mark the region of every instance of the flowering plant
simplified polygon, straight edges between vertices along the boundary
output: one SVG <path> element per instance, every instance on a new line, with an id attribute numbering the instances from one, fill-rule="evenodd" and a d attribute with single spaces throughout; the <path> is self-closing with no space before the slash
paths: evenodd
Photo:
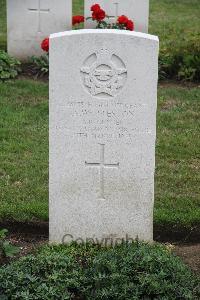
<path id="1" fill-rule="evenodd" d="M 133 31 L 134 29 L 134 22 L 124 15 L 117 17 L 115 22 L 110 24 L 109 19 L 114 17 L 112 16 L 108 16 L 104 10 L 103 10 L 99 4 L 95 4 L 91 6 L 91 16 L 86 19 L 91 19 L 97 23 L 96 26 L 97 29 L 115 29 L 128 30 Z M 84 16 L 78 15 L 75 16 L 73 16 L 72 21 L 73 27 L 74 25 L 76 29 L 78 29 L 80 24 L 84 22 L 85 20 Z M 41 49 L 48 53 L 49 51 L 49 38 L 45 38 L 42 42 L 41 45 Z"/>
<path id="2" fill-rule="evenodd" d="M 36 77 L 43 77 L 49 74 L 49 37 L 43 39 L 40 45 L 41 48 L 45 53 L 39 57 L 37 56 L 32 56 L 29 61 L 29 62 L 31 66 L 31 70 L 32 74 Z"/>
<path id="3" fill-rule="evenodd" d="M 46 52 L 48 53 L 49 51 L 49 38 L 47 38 L 43 39 L 43 41 L 41 43 L 41 49 Z"/>
<path id="4" fill-rule="evenodd" d="M 77 16 L 73 16 L 72 21 L 72 25 L 74 26 L 78 24 L 83 23 L 85 19 L 84 16 L 78 15 Z"/>
<path id="5" fill-rule="evenodd" d="M 101 29 L 115 29 L 128 30 L 133 31 L 134 29 L 134 22 L 124 15 L 119 16 L 114 23 L 110 23 L 109 20 L 112 16 L 108 16 L 104 10 L 103 10 L 99 4 L 95 4 L 91 6 L 91 17 L 86 18 L 89 19 L 91 19 L 97 23 L 96 28 Z M 84 22 L 84 17 L 82 16 L 74 16 L 73 18 L 73 22 L 72 22 L 74 26 L 83 22 Z"/>

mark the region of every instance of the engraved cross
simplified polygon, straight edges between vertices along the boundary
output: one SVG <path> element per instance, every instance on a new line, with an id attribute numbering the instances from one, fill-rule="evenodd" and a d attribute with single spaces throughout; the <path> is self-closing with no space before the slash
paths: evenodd
<path id="1" fill-rule="evenodd" d="M 100 144 L 100 162 L 95 163 L 91 163 L 85 162 L 85 165 L 88 167 L 98 167 L 100 170 L 100 199 L 105 199 L 104 190 L 104 169 L 107 168 L 119 168 L 119 163 L 113 164 L 106 164 L 105 161 L 105 146 L 104 144 Z"/>
<path id="2" fill-rule="evenodd" d="M 112 21 L 116 22 L 119 15 L 119 2 L 115 1 L 113 2 L 114 8 L 114 15 L 110 17 L 115 20 Z"/>
<path id="3" fill-rule="evenodd" d="M 113 3 L 115 7 L 115 15 L 116 21 L 119 15 L 119 4 L 120 3 L 117 2 Z"/>
<path id="4" fill-rule="evenodd" d="M 41 13 L 49 13 L 50 11 L 50 9 L 42 9 L 41 6 L 41 0 L 38 0 L 38 8 L 29 8 L 27 9 L 31 12 L 36 12 L 38 15 L 38 33 L 41 33 Z"/>

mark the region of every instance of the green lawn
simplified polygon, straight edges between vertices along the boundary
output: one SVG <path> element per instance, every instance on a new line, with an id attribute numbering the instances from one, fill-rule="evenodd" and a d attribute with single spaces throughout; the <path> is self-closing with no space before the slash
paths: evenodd
<path id="1" fill-rule="evenodd" d="M 24 80 L 15 82 L 0 84 L 0 177 L 0 219 L 5 219 L 30 220 L 34 218 L 47 220 L 48 210 L 48 187 L 47 189 L 48 180 L 48 89 L 47 84 Z"/>
<path id="2" fill-rule="evenodd" d="M 0 85 L 0 205 L 0 220 L 48 220 L 48 84 L 29 80 L 18 80 Z M 199 186 L 200 164 L 199 158 L 200 141 L 198 132 L 200 123 L 200 89 L 196 88 L 189 89 L 179 86 L 172 87 L 159 87 L 158 120 L 157 124 L 158 132 L 157 146 L 156 189 L 155 224 L 164 224 L 192 226 L 200 223 L 200 193 Z"/>
<path id="3" fill-rule="evenodd" d="M 185 45 L 189 41 L 194 38 L 198 39 L 197 38 L 197 34 L 200 35 L 200 19 L 199 15 L 200 7 L 200 0 L 150 0 L 150 25 L 149 32 L 153 34 L 157 34 L 160 38 L 161 44 L 161 48 L 164 52 L 167 47 L 173 51 L 175 45 L 177 49 L 177 44 L 181 44 Z M 6 0 L 0 0 L 0 49 L 5 49 L 6 47 L 6 4 L 5 6 Z M 73 0 L 73 10 L 74 14 L 83 14 L 83 0 Z"/>

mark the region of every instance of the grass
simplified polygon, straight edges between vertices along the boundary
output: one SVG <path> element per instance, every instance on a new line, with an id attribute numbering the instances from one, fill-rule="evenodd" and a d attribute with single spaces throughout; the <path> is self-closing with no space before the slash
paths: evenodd
<path id="1" fill-rule="evenodd" d="M 0 148 L 0 220 L 16 220 L 20 221 L 43 220 L 48 220 L 48 84 L 25 79 L 6 83 L 0 85 Z M 199 134 L 200 106 L 199 102 L 200 94 L 200 89 L 196 88 L 188 89 L 180 86 L 168 87 L 159 87 L 159 99 L 157 125 L 158 131 L 156 158 L 156 179 L 154 224 L 167 224 L 191 227 L 200 224 L 199 180 L 200 168 L 199 154 L 200 144 Z"/>
<path id="2" fill-rule="evenodd" d="M 178 1 L 170 0 L 150 0 L 150 23 L 149 32 L 159 36 L 161 45 L 161 49 L 169 48 L 172 52 L 175 45 L 175 43 L 177 48 L 177 43 L 184 44 L 191 39 L 191 36 L 196 37 L 200 34 L 200 20 L 199 16 L 200 6 L 200 0 L 176 0 Z"/>
<path id="3" fill-rule="evenodd" d="M 48 89 L 47 84 L 21 80 L 21 81 L 6 83 L 0 85 L 0 174 L 0 219 L 13 219 L 22 220 L 41 219 L 46 220 L 48 217 L 48 196 L 47 192 L 48 174 L 48 141 L 47 137 L 48 129 Z"/>
<path id="4" fill-rule="evenodd" d="M 197 39 L 197 34 L 200 34 L 200 20 L 199 16 L 200 6 L 200 0 L 176 0 L 178 1 L 170 0 L 150 0 L 150 25 L 149 32 L 158 35 L 160 38 L 161 46 L 161 50 L 165 51 L 165 48 L 169 48 L 172 52 L 176 41 L 176 49 L 177 47 L 177 43 L 184 44 L 193 37 Z M 0 0 L 0 49 L 6 49 L 6 0 Z M 74 14 L 83 14 L 83 0 L 73 0 L 73 10 Z"/>
<path id="5" fill-rule="evenodd" d="M 199 203 L 200 191 L 199 185 L 200 179 L 200 162 L 199 158 L 200 140 L 199 135 L 200 121 L 200 107 L 199 103 L 200 93 L 200 88 L 187 89 L 182 87 L 176 88 L 159 88 L 159 101 L 157 121 L 157 149 L 156 185 L 156 199 L 155 222 L 159 224 L 166 223 L 180 225 L 191 226 L 200 222 L 200 201 Z"/>

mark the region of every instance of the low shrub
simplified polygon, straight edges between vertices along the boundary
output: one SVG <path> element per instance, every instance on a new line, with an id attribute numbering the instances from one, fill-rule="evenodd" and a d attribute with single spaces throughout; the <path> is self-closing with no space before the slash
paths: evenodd
<path id="1" fill-rule="evenodd" d="M 166 78 L 169 79 L 174 79 L 183 81 L 200 82 L 200 33 L 199 35 L 191 36 L 184 42 L 179 43 L 175 41 L 173 45 L 171 44 L 161 48 L 159 58 L 159 77 L 161 80 Z"/>
<path id="2" fill-rule="evenodd" d="M 36 77 L 43 77 L 48 75 L 49 73 L 49 58 L 48 53 L 46 53 L 39 57 L 33 56 L 32 58 L 31 56 L 30 63 L 33 75 Z"/>
<path id="3" fill-rule="evenodd" d="M 180 53 L 175 53 L 168 52 L 164 53 L 160 53 L 159 60 L 159 79 L 161 80 L 170 79 L 174 79 L 179 81 L 200 82 L 200 52 L 195 51 L 191 52 L 192 51 L 187 51 L 183 49 Z M 48 76 L 49 72 L 49 58 L 47 53 L 39 57 L 32 57 L 30 61 L 31 69 L 32 72 L 35 77 L 41 77 Z"/>
<path id="4" fill-rule="evenodd" d="M 0 229 L 0 261 L 4 259 L 9 257 L 11 258 L 18 254 L 20 250 L 19 247 L 14 246 L 6 239 L 8 232 L 8 230 L 6 229 Z"/>
<path id="5" fill-rule="evenodd" d="M 200 82 L 200 36 L 199 39 L 195 36 L 195 38 L 191 38 L 189 43 L 188 41 L 184 44 L 178 44 L 174 46 L 172 51 L 171 45 L 167 47 L 162 47 L 160 51 L 159 60 L 159 80 L 172 79 L 181 81 Z M 42 49 L 47 52 L 43 55 L 39 57 L 33 56 L 30 61 L 32 73 L 37 77 L 43 77 L 49 75 L 49 58 L 48 53 L 49 47 Z M 47 40 L 46 38 L 43 42 Z"/>
<path id="6" fill-rule="evenodd" d="M 0 299 L 30 299 L 49 299 L 92 299 L 128 300 L 144 299 L 148 300 L 153 299 L 165 300 L 186 299 L 200 299 L 199 281 L 181 261 L 180 259 L 172 255 L 166 247 L 159 245 L 151 245 L 135 242 L 131 244 L 117 246 L 113 248 L 100 248 L 100 246 L 83 245 L 57 246 L 46 246 L 40 249 L 35 255 L 31 255 L 22 258 L 18 261 L 0 269 Z"/>
<path id="7" fill-rule="evenodd" d="M 0 81 L 4 81 L 10 79 L 16 78 L 18 74 L 19 74 L 21 70 L 20 65 L 21 64 L 17 59 L 12 57 L 7 53 L 4 51 L 0 50 Z"/>

